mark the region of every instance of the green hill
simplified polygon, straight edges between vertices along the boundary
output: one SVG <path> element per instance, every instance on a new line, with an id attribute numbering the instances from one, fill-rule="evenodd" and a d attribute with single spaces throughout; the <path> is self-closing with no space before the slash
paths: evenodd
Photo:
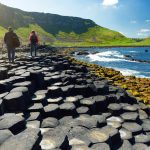
<path id="1" fill-rule="evenodd" d="M 150 43 L 150 37 L 143 40 L 144 41 L 138 42 L 142 45 L 148 45 L 149 47 Z"/>
<path id="2" fill-rule="evenodd" d="M 93 22 L 92 20 L 75 17 L 62 16 L 54 14 L 46 13 L 31 12 L 27 12 L 0 4 L 0 40 L 2 40 L 2 38 L 8 26 L 12 26 L 15 30 L 16 33 L 18 34 L 22 41 L 22 43 L 28 43 L 28 37 L 31 30 L 35 30 L 38 33 L 40 40 L 41 43 L 44 42 L 57 46 L 93 46 L 114 45 L 130 45 L 135 44 L 135 41 L 126 37 L 118 32 L 110 30 L 106 28 L 100 26 Z"/>

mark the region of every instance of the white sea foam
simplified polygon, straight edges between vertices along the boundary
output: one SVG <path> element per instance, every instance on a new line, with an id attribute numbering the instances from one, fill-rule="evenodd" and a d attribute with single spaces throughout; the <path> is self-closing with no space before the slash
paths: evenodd
<path id="1" fill-rule="evenodd" d="M 106 57 L 114 57 L 123 58 L 124 57 L 120 52 L 116 51 L 104 51 L 106 52 L 101 52 L 94 55 Z"/>
<path id="2" fill-rule="evenodd" d="M 89 55 L 88 57 L 90 58 L 90 61 L 94 61 L 105 62 L 111 62 L 122 61 L 122 59 L 111 58 L 103 57 L 95 56 L 91 55 L 93 56 Z"/>
<path id="3" fill-rule="evenodd" d="M 135 76 L 139 76 L 140 74 L 140 72 L 135 70 L 123 68 L 114 68 L 114 69 L 119 71 L 123 74 L 122 75 L 126 76 L 130 76 L 134 75 Z"/>
<path id="4" fill-rule="evenodd" d="M 90 58 L 90 61 L 95 61 L 110 62 L 114 62 L 117 61 L 115 62 L 122 61 L 126 61 L 126 60 L 122 58 L 125 57 L 118 52 L 116 51 L 105 51 L 107 52 L 102 52 L 95 54 L 90 54 L 86 57 Z"/>
<path id="5" fill-rule="evenodd" d="M 113 50 L 115 51 L 105 51 L 94 54 L 90 54 L 85 57 L 89 60 L 88 61 L 92 62 L 96 61 L 101 62 L 111 62 L 115 63 L 116 61 L 116 68 L 113 69 L 120 71 L 124 76 L 132 76 L 132 75 L 137 77 L 144 78 L 149 78 L 149 75 L 147 76 L 143 74 L 145 72 L 141 72 L 137 70 L 131 69 L 123 68 L 124 66 L 121 67 L 121 68 L 117 67 L 119 63 L 123 64 L 123 62 L 133 62 L 133 61 L 125 59 L 124 56 L 125 55 L 120 54 L 122 53 L 117 51 Z M 131 51 L 129 52 L 134 52 L 134 53 L 137 51 Z M 112 66 L 107 66 L 108 68 Z M 136 63 L 140 63 L 141 62 L 136 62 Z M 134 63 L 133 65 L 135 65 L 135 62 Z"/>
<path id="6" fill-rule="evenodd" d="M 135 53 L 139 53 L 136 51 L 130 51 L 128 52 Z"/>

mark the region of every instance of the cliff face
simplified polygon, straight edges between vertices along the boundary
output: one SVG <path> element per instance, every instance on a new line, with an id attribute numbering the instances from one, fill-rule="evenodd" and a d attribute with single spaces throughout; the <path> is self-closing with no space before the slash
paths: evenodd
<path id="1" fill-rule="evenodd" d="M 74 17 L 62 16 L 54 14 L 46 13 L 31 12 L 27 12 L 17 9 L 8 7 L 4 5 L 0 4 L 0 26 L 7 28 L 10 25 L 16 29 L 20 27 L 27 26 L 30 24 L 37 24 L 43 28 L 46 31 L 53 34 L 57 34 L 60 31 L 69 33 L 70 32 L 74 32 L 80 34 L 88 31 L 88 28 L 96 26 L 96 25 L 92 20 L 79 18 L 78 17 Z"/>
<path id="2" fill-rule="evenodd" d="M 54 14 L 46 13 L 31 12 L 27 12 L 14 8 L 9 7 L 2 4 L 0 4 L 0 27 L 5 29 L 9 26 L 12 26 L 21 38 L 23 42 L 27 42 L 27 38 L 32 29 L 37 31 L 40 37 L 40 41 L 44 42 L 48 42 L 55 45 L 60 45 L 65 44 L 63 45 L 71 46 L 75 43 L 77 45 L 83 46 L 85 45 L 89 46 L 92 44 L 93 45 L 113 43 L 120 41 L 126 43 L 132 42 L 133 41 L 129 39 L 124 36 L 118 32 L 107 29 L 96 24 L 96 23 L 89 19 L 84 19 L 76 17 L 71 17 L 58 15 Z M 4 29 L 3 31 L 0 31 L 0 37 L 2 37 L 4 33 Z"/>

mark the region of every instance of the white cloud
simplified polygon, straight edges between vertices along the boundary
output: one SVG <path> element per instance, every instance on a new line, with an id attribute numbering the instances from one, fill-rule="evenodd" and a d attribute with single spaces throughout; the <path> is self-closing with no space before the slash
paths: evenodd
<path id="1" fill-rule="evenodd" d="M 132 24 L 136 24 L 138 22 L 135 20 L 131 20 L 130 23 Z"/>
<path id="2" fill-rule="evenodd" d="M 150 32 L 150 29 L 142 29 L 141 28 L 140 33 L 145 33 Z"/>
<path id="3" fill-rule="evenodd" d="M 140 29 L 137 33 L 138 36 L 141 37 L 146 37 L 150 36 L 150 29 Z"/>
<path id="4" fill-rule="evenodd" d="M 148 37 L 148 35 L 147 34 L 138 32 L 137 35 L 140 37 Z"/>
<path id="5" fill-rule="evenodd" d="M 148 19 L 144 21 L 148 23 L 149 21 L 150 23 L 150 20 Z"/>
<path id="6" fill-rule="evenodd" d="M 105 6 L 114 6 L 118 4 L 119 2 L 119 0 L 103 0 L 103 3 L 101 3 Z"/>

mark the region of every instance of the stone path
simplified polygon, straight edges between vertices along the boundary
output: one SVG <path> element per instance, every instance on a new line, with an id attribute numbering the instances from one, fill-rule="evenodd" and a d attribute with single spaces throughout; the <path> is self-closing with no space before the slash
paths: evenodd
<path id="1" fill-rule="evenodd" d="M 5 62 L 5 60 L 0 60 L 0 140 L 0 150 L 146 150 L 150 149 L 150 129 L 149 108 L 142 103 L 138 103 L 135 98 L 127 94 L 123 89 L 114 86 L 106 80 L 89 74 L 89 69 L 72 63 L 60 55 L 53 54 L 45 57 L 40 57 L 33 59 L 24 57 L 24 58 L 17 59 L 16 63 L 11 65 Z"/>

